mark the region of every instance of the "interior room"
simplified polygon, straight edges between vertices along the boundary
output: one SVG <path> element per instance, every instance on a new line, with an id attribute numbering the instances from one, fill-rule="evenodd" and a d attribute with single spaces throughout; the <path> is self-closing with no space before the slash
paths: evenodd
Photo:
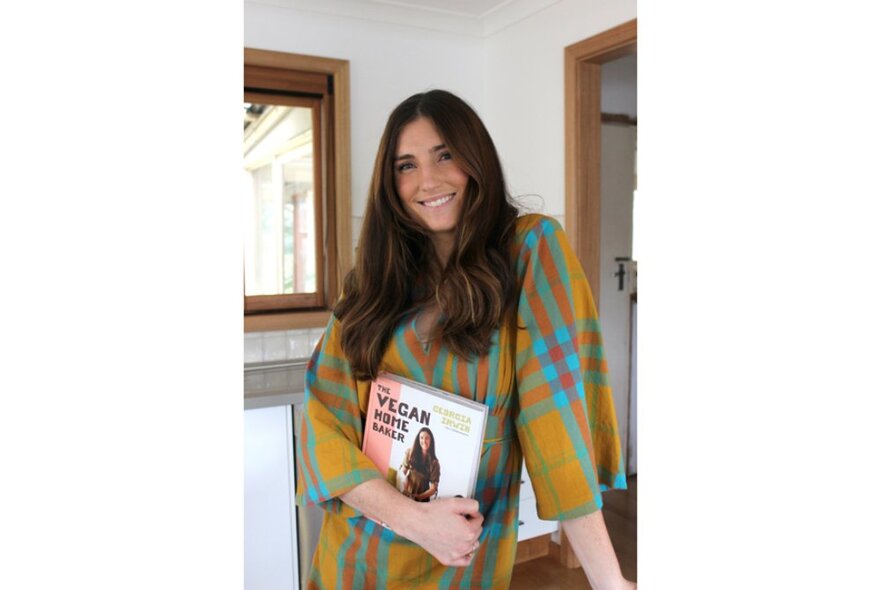
<path id="1" fill-rule="evenodd" d="M 496 145 L 511 195 L 523 211 L 550 215 L 580 241 L 575 246 L 597 298 L 629 489 L 604 493 L 606 522 L 625 577 L 636 581 L 637 386 L 636 371 L 637 282 L 636 81 L 635 1 L 523 0 L 245 0 L 244 5 L 245 85 L 245 169 L 254 186 L 271 187 L 274 178 L 283 178 L 286 193 L 266 199 L 302 230 L 265 239 L 308 254 L 302 260 L 272 259 L 264 264 L 294 268 L 286 275 L 246 269 L 244 337 L 245 477 L 245 588 L 301 588 L 304 583 L 311 553 L 317 542 L 320 514 L 294 506 L 293 448 L 298 441 L 305 364 L 322 335 L 343 276 L 353 260 L 377 146 L 390 109 L 412 93 L 443 88 L 463 98 L 480 114 Z M 511 588 L 574 588 L 589 585 L 556 521 L 538 520 L 525 469 L 517 553 Z M 287 125 L 298 138 L 281 159 L 270 155 L 272 130 Z M 271 258 L 257 236 L 246 233 L 245 256 Z M 291 70 L 286 93 L 266 73 L 286 66 Z M 254 225 L 267 214 L 256 205 L 245 216 Z M 591 111 L 575 111 L 582 103 L 594 105 Z M 271 101 L 264 92 L 271 84 L 276 91 Z M 583 177 L 596 186 L 578 185 Z"/>

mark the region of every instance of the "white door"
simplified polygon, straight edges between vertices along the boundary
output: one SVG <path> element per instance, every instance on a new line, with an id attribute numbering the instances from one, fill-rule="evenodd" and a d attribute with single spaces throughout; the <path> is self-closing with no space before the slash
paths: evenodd
<path id="1" fill-rule="evenodd" d="M 608 364 L 622 446 L 628 474 L 634 473 L 635 457 L 635 430 L 630 428 L 635 419 L 630 386 L 633 295 L 635 291 L 634 264 L 628 260 L 632 258 L 633 230 L 633 203 L 635 180 L 636 127 L 628 124 L 602 123 L 601 139 L 601 269 L 599 316 L 603 334 L 605 357 Z"/>

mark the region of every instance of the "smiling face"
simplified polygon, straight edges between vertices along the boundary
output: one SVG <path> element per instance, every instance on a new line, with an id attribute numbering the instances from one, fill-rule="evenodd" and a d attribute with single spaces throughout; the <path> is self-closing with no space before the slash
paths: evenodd
<path id="1" fill-rule="evenodd" d="M 419 444 L 421 449 L 424 454 L 426 454 L 430 448 L 431 444 L 431 435 L 426 431 L 424 431 L 419 434 Z"/>
<path id="2" fill-rule="evenodd" d="M 412 216 L 431 232 L 439 254 L 448 257 L 454 240 L 455 230 L 459 222 L 463 205 L 464 192 L 468 181 L 468 175 L 461 170 L 431 121 L 423 116 L 407 124 L 401 131 L 395 153 L 394 168 L 395 187 L 402 204 Z"/>

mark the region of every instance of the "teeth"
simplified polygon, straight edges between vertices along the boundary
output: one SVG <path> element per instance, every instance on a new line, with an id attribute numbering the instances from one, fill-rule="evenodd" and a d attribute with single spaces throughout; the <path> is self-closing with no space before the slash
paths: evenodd
<path id="1" fill-rule="evenodd" d="M 448 202 L 453 198 L 452 194 L 446 196 L 436 200 L 428 202 L 429 201 L 422 202 L 422 204 L 428 207 L 438 207 Z"/>

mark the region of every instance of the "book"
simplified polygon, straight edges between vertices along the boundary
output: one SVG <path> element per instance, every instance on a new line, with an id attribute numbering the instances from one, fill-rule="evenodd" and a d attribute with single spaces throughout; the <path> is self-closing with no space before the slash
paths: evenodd
<path id="1" fill-rule="evenodd" d="M 478 473 L 488 413 L 486 405 L 415 381 L 385 372 L 380 372 L 370 389 L 362 450 L 398 490 L 417 501 L 424 501 L 457 496 L 473 498 Z"/>

